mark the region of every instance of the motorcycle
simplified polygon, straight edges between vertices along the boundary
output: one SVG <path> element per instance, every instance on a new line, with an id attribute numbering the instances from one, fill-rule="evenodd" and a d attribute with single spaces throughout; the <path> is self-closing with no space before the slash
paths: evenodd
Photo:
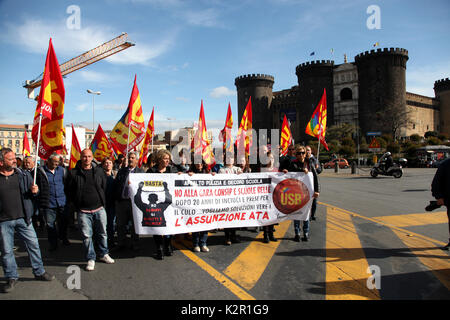
<path id="1" fill-rule="evenodd" d="M 371 168 L 370 175 L 374 178 L 375 178 L 379 175 L 393 176 L 394 178 L 398 178 L 402 177 L 403 174 L 402 165 L 397 164 L 393 162 L 393 165 L 386 169 L 385 168 L 385 159 L 384 155 L 375 165 L 372 169 Z"/>

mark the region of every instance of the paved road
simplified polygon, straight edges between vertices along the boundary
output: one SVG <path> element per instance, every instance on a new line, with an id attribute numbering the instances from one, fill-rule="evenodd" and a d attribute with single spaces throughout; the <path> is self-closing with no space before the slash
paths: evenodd
<path id="1" fill-rule="evenodd" d="M 177 237 L 175 255 L 160 262 L 154 258 L 154 246 L 151 238 L 142 238 L 140 251 L 110 254 L 117 260 L 114 265 L 97 263 L 95 272 L 84 271 L 81 241 L 77 230 L 72 230 L 70 234 L 72 245 L 50 254 L 44 232 L 38 232 L 46 270 L 56 275 L 57 280 L 51 283 L 34 282 L 26 253 L 19 249 L 17 255 L 21 279 L 15 291 L 9 294 L 0 294 L 0 299 L 67 299 L 74 300 L 133 299 L 194 300 L 198 299 L 229 300 L 367 299 L 450 299 L 450 263 L 448 252 L 440 249 L 448 241 L 448 227 L 446 213 L 441 209 L 431 213 L 425 213 L 424 206 L 431 200 L 430 185 L 435 169 L 406 169 L 401 180 L 388 177 L 370 178 L 367 171 L 362 171 L 357 175 L 351 175 L 349 169 L 336 173 L 327 169 L 321 176 L 322 190 L 317 214 L 318 220 L 311 222 L 311 241 L 298 243 L 293 241 L 293 226 L 289 221 L 276 226 L 276 233 L 280 241 L 267 244 L 261 243 L 262 234 L 251 230 L 239 231 L 242 242 L 228 247 L 223 245 L 223 232 L 211 233 L 208 242 L 211 252 L 194 254 L 188 241 L 181 236 Z M 73 273 L 66 273 L 69 266 L 80 266 L 80 289 L 67 289 L 74 284 Z M 368 289 L 369 268 L 374 273 Z"/>

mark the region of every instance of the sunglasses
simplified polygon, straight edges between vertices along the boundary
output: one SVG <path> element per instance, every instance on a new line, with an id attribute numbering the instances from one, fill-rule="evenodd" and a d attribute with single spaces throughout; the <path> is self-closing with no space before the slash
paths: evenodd
<path id="1" fill-rule="evenodd" d="M 301 155 L 307 153 L 303 151 L 300 152 L 297 152 L 296 155 Z"/>

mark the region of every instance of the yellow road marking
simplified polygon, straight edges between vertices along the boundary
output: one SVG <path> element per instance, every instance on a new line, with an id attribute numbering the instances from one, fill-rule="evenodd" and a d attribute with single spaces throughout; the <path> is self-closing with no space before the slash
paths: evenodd
<path id="1" fill-rule="evenodd" d="M 434 239 L 430 238 L 426 236 L 403 229 L 396 226 L 388 223 L 384 223 L 384 222 L 375 218 L 372 218 L 360 215 L 356 213 L 343 209 L 339 208 L 329 204 L 321 202 L 317 203 L 325 206 L 329 208 L 334 208 L 340 211 L 349 215 L 353 216 L 385 226 L 391 228 L 391 229 L 403 232 L 412 236 L 415 236 L 439 245 L 442 246 L 448 244 L 441 241 Z"/>
<path id="2" fill-rule="evenodd" d="M 188 249 L 183 248 L 178 242 L 174 242 L 174 246 L 178 249 L 187 257 L 195 263 L 202 269 L 204 270 L 220 283 L 224 286 L 234 294 L 241 300 L 256 300 L 254 297 L 241 288 L 228 278 L 218 271 L 211 266 Z"/>
<path id="3" fill-rule="evenodd" d="M 367 284 L 367 279 L 372 275 L 367 272 L 369 266 L 363 250 L 357 233 L 351 218 L 349 215 L 337 208 L 327 208 L 326 243 L 326 300 L 351 300 L 380 299 L 379 292 L 375 289 L 368 289 Z"/>
<path id="4" fill-rule="evenodd" d="M 273 242 L 266 244 L 258 240 L 263 239 L 263 233 L 261 232 L 251 244 L 242 252 L 224 272 L 228 276 L 233 279 L 245 289 L 250 290 L 257 282 L 265 270 L 275 252 L 280 244 L 281 241 Z M 291 224 L 291 219 L 280 223 L 276 228 L 275 237 L 282 238 Z"/>
<path id="5" fill-rule="evenodd" d="M 397 227 L 405 227 L 426 225 L 437 224 L 443 224 L 448 223 L 448 220 L 446 211 L 442 211 L 440 212 L 428 213 L 424 213 L 404 214 L 400 215 L 384 216 L 375 217 L 372 218 L 381 221 L 385 223 L 393 225 Z"/>
<path id="6" fill-rule="evenodd" d="M 415 254 L 422 264 L 429 268 L 438 279 L 450 290 L 450 260 L 448 254 L 444 252 L 439 248 L 435 247 L 433 243 L 427 240 L 416 237 L 409 236 L 403 232 L 392 230 L 403 242 L 410 250 L 414 254 Z"/>

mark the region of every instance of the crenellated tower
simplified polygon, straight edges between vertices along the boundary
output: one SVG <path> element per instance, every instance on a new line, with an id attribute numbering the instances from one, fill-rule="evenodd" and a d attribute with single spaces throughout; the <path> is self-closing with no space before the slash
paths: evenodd
<path id="1" fill-rule="evenodd" d="M 434 82 L 434 86 L 435 96 L 439 101 L 440 105 L 440 114 L 439 131 L 446 134 L 450 136 L 450 82 L 449 78 L 445 78 Z"/>
<path id="2" fill-rule="evenodd" d="M 304 133 L 307 124 L 310 120 L 313 113 L 323 94 L 324 87 L 326 89 L 327 95 L 327 126 L 333 123 L 333 118 L 334 114 L 333 107 L 333 103 L 334 99 L 333 94 L 333 73 L 334 61 L 330 60 L 317 60 L 314 61 L 303 63 L 296 67 L 296 73 L 298 80 L 298 93 L 301 98 L 300 103 L 300 108 L 296 111 L 301 114 L 297 117 L 298 121 L 296 125 L 298 132 L 297 140 L 308 140 L 312 138 Z"/>
<path id="3" fill-rule="evenodd" d="M 355 62 L 358 70 L 359 88 L 359 124 L 364 134 L 370 131 L 380 131 L 384 133 L 390 133 L 390 128 L 387 128 L 377 116 L 383 113 L 383 112 L 389 104 L 406 110 L 406 64 L 408 60 L 408 51 L 401 48 L 383 48 L 364 52 L 355 56 Z"/>
<path id="4" fill-rule="evenodd" d="M 235 84 L 237 89 L 238 113 L 237 125 L 239 126 L 243 113 L 251 95 L 252 103 L 252 126 L 255 130 L 262 129 L 272 129 L 272 114 L 270 110 L 273 96 L 273 92 L 272 92 L 274 81 L 274 76 L 263 74 L 249 74 L 247 75 L 243 75 L 235 78 Z"/>

